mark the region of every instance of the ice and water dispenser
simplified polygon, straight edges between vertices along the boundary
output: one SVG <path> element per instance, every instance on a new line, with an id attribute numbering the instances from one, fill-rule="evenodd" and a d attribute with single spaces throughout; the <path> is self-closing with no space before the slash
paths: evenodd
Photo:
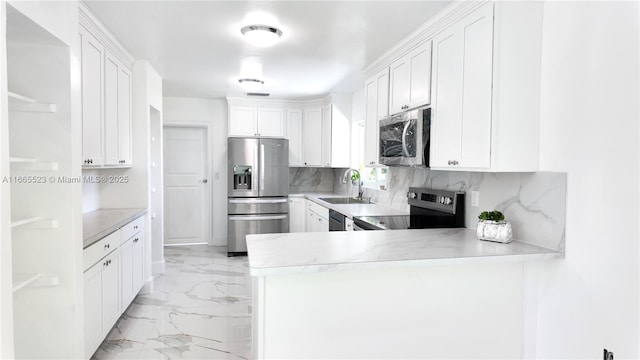
<path id="1" fill-rule="evenodd" d="M 252 166 L 238 165 L 233 166 L 233 190 L 252 190 L 252 179 L 251 181 L 252 173 Z"/>

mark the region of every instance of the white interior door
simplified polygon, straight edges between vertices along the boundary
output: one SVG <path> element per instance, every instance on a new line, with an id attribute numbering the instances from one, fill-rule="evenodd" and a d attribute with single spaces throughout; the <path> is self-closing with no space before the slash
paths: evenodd
<path id="1" fill-rule="evenodd" d="M 164 190 L 165 230 L 164 245 L 181 245 L 199 243 L 208 243 L 210 218 L 209 213 L 208 169 L 207 148 L 207 133 L 205 128 L 193 127 L 164 127 Z"/>

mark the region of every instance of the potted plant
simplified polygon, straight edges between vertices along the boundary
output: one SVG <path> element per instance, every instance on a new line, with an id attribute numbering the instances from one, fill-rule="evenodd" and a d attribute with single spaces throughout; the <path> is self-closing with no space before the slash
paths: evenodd
<path id="1" fill-rule="evenodd" d="M 476 231 L 477 238 L 480 240 L 495 241 L 493 242 L 507 243 L 511 242 L 513 238 L 512 233 L 512 228 L 510 223 L 506 221 L 504 215 L 499 211 L 495 210 L 493 211 L 484 211 L 480 213 Z"/>

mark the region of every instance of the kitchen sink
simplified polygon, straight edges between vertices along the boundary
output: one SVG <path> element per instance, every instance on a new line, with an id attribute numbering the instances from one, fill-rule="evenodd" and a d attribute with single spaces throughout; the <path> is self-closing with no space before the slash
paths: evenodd
<path id="1" fill-rule="evenodd" d="M 321 200 L 331 204 L 370 204 L 370 201 L 368 201 L 360 199 L 347 197 L 333 198 L 334 197 L 330 198 L 322 198 L 318 199 Z"/>

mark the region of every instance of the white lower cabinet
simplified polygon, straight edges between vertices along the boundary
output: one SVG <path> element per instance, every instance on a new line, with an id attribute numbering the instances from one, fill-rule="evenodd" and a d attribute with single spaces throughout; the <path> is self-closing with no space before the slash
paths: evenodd
<path id="1" fill-rule="evenodd" d="M 143 217 L 141 217 L 106 237 L 109 241 L 99 241 L 84 250 L 86 259 L 95 259 L 96 247 L 110 251 L 96 262 L 85 264 L 84 281 L 84 315 L 85 337 L 85 354 L 87 358 L 91 357 L 121 315 L 126 309 L 142 287 L 143 281 Z M 120 240 L 133 232 L 134 234 L 124 242 Z"/>
<path id="2" fill-rule="evenodd" d="M 354 229 L 353 224 L 354 224 L 353 220 L 349 218 L 345 218 L 345 231 L 354 231 Z"/>
<path id="3" fill-rule="evenodd" d="M 306 224 L 305 228 L 307 232 L 329 232 L 329 210 L 326 208 L 312 201 L 308 200 L 306 202 Z"/>
<path id="4" fill-rule="evenodd" d="M 292 233 L 299 232 L 305 232 L 306 228 L 305 226 L 306 222 L 305 205 L 306 200 L 303 198 L 289 198 L 289 209 L 290 217 L 289 215 L 290 231 L 288 231 Z"/>

